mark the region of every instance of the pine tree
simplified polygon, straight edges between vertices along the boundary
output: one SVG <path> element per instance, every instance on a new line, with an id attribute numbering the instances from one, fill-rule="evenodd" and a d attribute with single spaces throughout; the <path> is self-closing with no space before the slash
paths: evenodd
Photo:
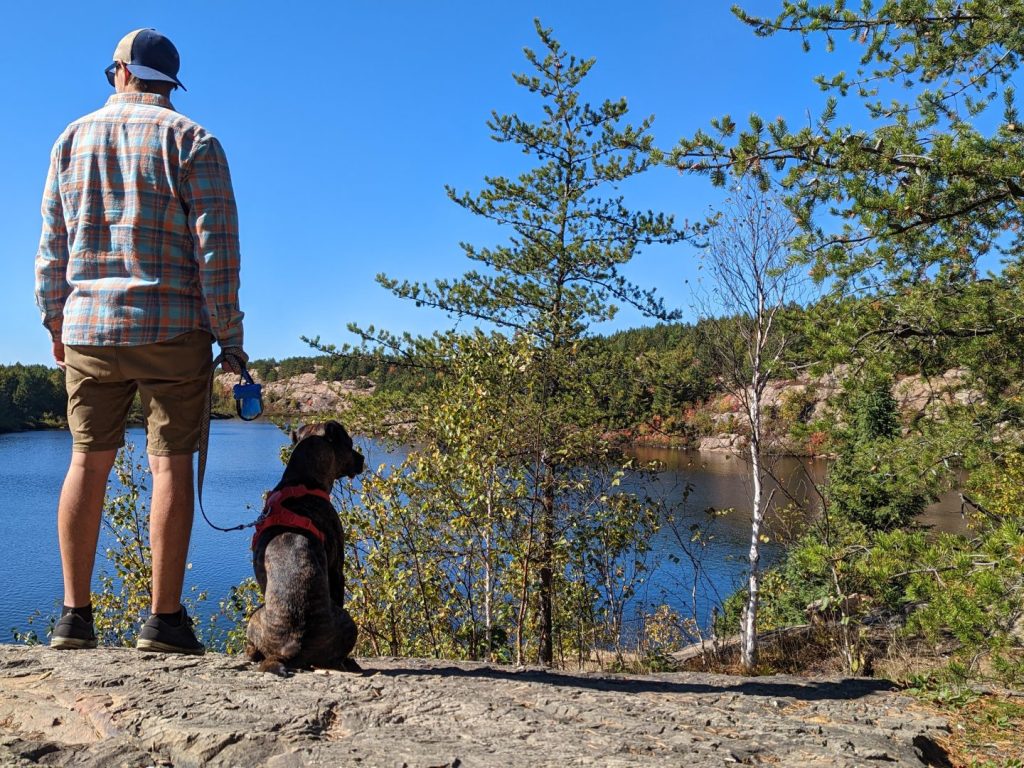
<path id="1" fill-rule="evenodd" d="M 782 117 L 769 121 L 755 114 L 743 129 L 727 116 L 712 121 L 712 129 L 681 140 L 668 160 L 679 169 L 708 175 L 722 185 L 731 172 L 780 177 L 788 193 L 787 202 L 804 231 L 797 244 L 816 277 L 830 286 L 836 310 L 829 318 L 832 362 L 883 355 L 894 348 L 918 363 L 926 374 L 931 360 L 958 358 L 984 378 L 992 395 L 1020 376 L 1024 320 L 1019 311 L 1024 263 L 1024 186 L 1024 136 L 1014 97 L 1024 38 L 1024 0 L 814 2 L 785 0 L 776 18 L 757 18 L 737 8 L 735 13 L 761 37 L 790 32 L 800 36 L 806 49 L 822 38 L 828 51 L 836 47 L 838 36 L 849 36 L 842 49 L 862 53 L 856 73 L 818 76 L 819 85 L 831 95 L 821 115 L 800 129 L 792 129 Z M 988 275 L 999 257 L 1004 265 Z"/>
<path id="2" fill-rule="evenodd" d="M 705 175 L 722 185 L 733 173 L 780 181 L 787 203 L 802 231 L 793 248 L 829 292 L 815 309 L 811 354 L 830 367 L 845 363 L 853 372 L 867 362 L 891 375 L 918 373 L 930 378 L 953 365 L 965 371 L 960 380 L 985 398 L 959 403 L 940 378 L 935 396 L 943 418 L 916 421 L 912 425 L 919 474 L 926 473 L 940 484 L 958 482 L 955 470 L 983 466 L 1001 456 L 1000 441 L 1024 425 L 1024 408 L 1015 393 L 1024 373 L 1024 239 L 1021 175 L 1024 170 L 1024 136 L 1014 97 L 1024 38 L 1024 0 L 879 0 L 820 2 L 783 0 L 775 18 L 757 18 L 737 8 L 734 13 L 760 37 L 794 32 L 808 49 L 818 41 L 831 51 L 844 35 L 843 52 L 861 51 L 856 72 L 819 76 L 818 83 L 830 96 L 820 116 L 795 130 L 781 117 L 771 121 L 753 114 L 744 128 L 727 116 L 712 121 L 711 129 L 681 140 L 667 159 L 674 167 Z"/>
<path id="3" fill-rule="evenodd" d="M 687 237 L 667 214 L 631 211 L 614 191 L 619 184 L 648 170 L 659 161 L 650 132 L 652 117 L 634 126 L 623 123 L 629 107 L 623 98 L 594 106 L 582 100 L 581 85 L 595 62 L 570 56 L 539 21 L 535 23 L 543 51 L 524 50 L 533 72 L 513 76 L 518 84 L 542 99 L 543 117 L 532 123 L 514 114 L 493 113 L 488 125 L 496 142 L 517 146 L 536 163 L 517 177 L 487 176 L 485 189 L 476 194 L 447 189 L 454 203 L 511 231 L 507 243 L 492 248 L 461 244 L 466 257 L 480 266 L 459 278 L 424 284 L 397 281 L 382 275 L 377 279 L 398 296 L 528 338 L 534 349 L 532 370 L 523 375 L 532 382 L 539 412 L 537 423 L 523 424 L 523 439 L 532 451 L 534 489 L 540 529 L 538 608 L 539 657 L 542 664 L 553 662 L 553 603 L 556 584 L 555 562 L 562 494 L 569 471 L 593 456 L 594 441 L 580 436 L 600 421 L 588 383 L 593 381 L 581 367 L 580 344 L 592 324 L 613 318 L 620 305 L 629 305 L 649 316 L 665 320 L 676 318 L 653 292 L 630 283 L 619 270 L 650 243 L 675 243 Z M 388 344 L 394 338 L 376 337 Z"/>

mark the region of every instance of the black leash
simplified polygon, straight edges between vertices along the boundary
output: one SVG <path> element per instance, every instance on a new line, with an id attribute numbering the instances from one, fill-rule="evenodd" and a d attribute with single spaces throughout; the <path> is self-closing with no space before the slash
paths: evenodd
<path id="1" fill-rule="evenodd" d="M 256 384 L 247 370 L 242 359 L 232 353 L 222 352 L 213 360 L 207 392 L 207 400 L 200 427 L 197 474 L 197 491 L 200 509 L 205 522 L 218 531 L 229 532 L 254 527 L 258 520 L 228 528 L 218 526 L 210 521 L 203 507 L 202 497 L 204 478 L 207 459 L 213 399 L 212 391 L 218 367 L 226 360 L 233 361 L 241 372 L 240 383 L 234 387 L 236 409 L 243 420 L 251 420 L 259 416 L 263 409 L 260 389 L 260 385 Z"/>

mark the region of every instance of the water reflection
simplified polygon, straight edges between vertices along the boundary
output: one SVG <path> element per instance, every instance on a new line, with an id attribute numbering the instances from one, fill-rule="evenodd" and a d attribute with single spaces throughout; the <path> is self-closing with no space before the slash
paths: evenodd
<path id="1" fill-rule="evenodd" d="M 687 503 L 692 509 L 702 511 L 709 507 L 735 509 L 736 513 L 727 517 L 748 521 L 752 494 L 749 464 L 745 456 L 723 452 L 704 452 L 654 447 L 635 447 L 629 453 L 642 463 L 657 462 L 662 466 L 658 481 L 669 488 L 693 486 Z M 824 484 L 828 463 L 825 459 L 778 457 L 771 461 L 771 471 L 779 484 L 769 481 L 766 492 L 775 491 L 770 513 L 788 504 L 794 504 L 812 515 L 820 511 L 818 489 Z M 939 531 L 960 533 L 966 530 L 966 522 L 961 514 L 959 498 L 955 490 L 944 494 L 918 518 L 918 522 Z"/>

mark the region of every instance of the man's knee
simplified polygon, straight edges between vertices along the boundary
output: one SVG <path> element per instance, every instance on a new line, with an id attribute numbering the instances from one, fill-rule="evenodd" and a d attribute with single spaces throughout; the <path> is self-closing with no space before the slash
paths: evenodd
<path id="1" fill-rule="evenodd" d="M 109 474 L 117 455 L 117 449 L 96 451 L 72 451 L 71 464 L 72 469 L 90 474 L 99 473 L 105 476 Z"/>
<path id="2" fill-rule="evenodd" d="M 148 457 L 151 471 L 154 476 L 165 475 L 174 480 L 187 481 L 191 479 L 193 462 L 192 454 L 160 455 L 150 453 Z"/>

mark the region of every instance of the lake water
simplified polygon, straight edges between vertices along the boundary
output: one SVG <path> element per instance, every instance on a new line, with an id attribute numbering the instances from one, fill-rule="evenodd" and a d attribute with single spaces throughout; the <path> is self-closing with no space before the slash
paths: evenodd
<path id="1" fill-rule="evenodd" d="M 747 465 L 736 456 L 657 449 L 636 449 L 637 459 L 662 462 L 665 469 L 638 489 L 664 501 L 672 512 L 670 523 L 657 534 L 650 559 L 651 573 L 635 602 L 653 605 L 667 602 L 686 616 L 694 615 L 705 622 L 712 605 L 729 593 L 742 577 L 749 536 L 749 515 L 742 511 L 750 496 Z M 62 430 L 0 435 L 0 489 L 6 511 L 0 517 L 0 642 L 11 642 L 11 629 L 28 630 L 28 617 L 38 610 L 43 616 L 58 613 L 62 587 L 56 528 L 56 504 L 71 450 L 70 435 Z M 225 528 L 255 519 L 263 492 L 275 484 L 281 476 L 280 449 L 289 441 L 285 433 L 270 423 L 231 421 L 213 421 L 203 501 L 210 520 Z M 193 565 L 186 575 L 186 591 L 193 585 L 209 593 L 204 610 L 214 610 L 229 588 L 252 574 L 249 546 L 251 531 L 224 533 L 209 528 L 197 511 L 189 559 Z M 806 477 L 820 481 L 826 468 L 823 461 L 784 459 L 777 470 L 791 496 L 804 501 L 814 496 Z M 690 523 L 708 524 L 704 509 L 737 508 L 735 513 L 715 518 L 709 529 L 714 538 L 699 552 L 699 577 L 694 591 L 694 568 L 687 554 Z M 948 530 L 958 530 L 962 525 L 950 499 L 930 508 L 923 522 Z M 372 440 L 356 439 L 370 467 L 398 460 Z M 145 442 L 143 430 L 133 427 L 127 435 L 141 458 Z M 763 560 L 769 563 L 779 556 L 779 544 L 768 543 Z M 101 554 L 97 556 L 97 572 L 107 565 Z M 34 626 L 42 634 L 46 624 Z"/>

